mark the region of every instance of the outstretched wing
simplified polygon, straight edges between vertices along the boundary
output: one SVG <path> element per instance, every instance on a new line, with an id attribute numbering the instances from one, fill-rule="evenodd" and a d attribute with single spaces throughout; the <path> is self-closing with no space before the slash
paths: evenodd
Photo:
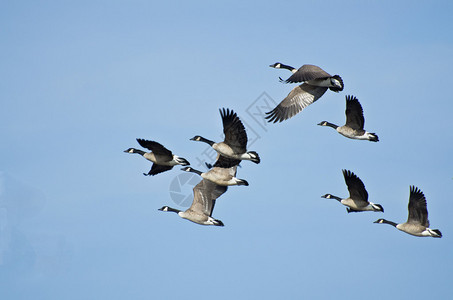
<path id="1" fill-rule="evenodd" d="M 214 167 L 224 168 L 228 168 L 237 167 L 237 166 L 240 162 L 240 160 L 229 158 L 222 155 L 218 155 L 218 159 L 217 160 L 213 166 Z"/>
<path id="2" fill-rule="evenodd" d="M 347 185 L 350 196 L 351 199 L 357 201 L 362 201 L 366 203 L 368 202 L 368 194 L 363 183 L 359 177 L 358 177 L 352 172 L 348 170 L 343 170 L 343 173 L 346 184 Z"/>
<path id="3" fill-rule="evenodd" d="M 159 143 L 154 141 L 147 140 L 141 139 L 137 139 L 137 141 L 141 146 L 150 150 L 156 155 L 168 157 L 171 160 L 173 157 L 172 152 Z"/>
<path id="4" fill-rule="evenodd" d="M 225 136 L 224 142 L 230 146 L 236 153 L 246 153 L 247 141 L 248 141 L 246 131 L 244 126 L 235 112 L 231 110 L 223 108 L 220 112 L 223 124 L 223 129 Z"/>
<path id="5" fill-rule="evenodd" d="M 211 216 L 214 208 L 216 199 L 220 197 L 224 193 L 227 191 L 227 187 L 218 185 L 208 180 L 202 179 L 193 189 L 194 199 L 190 208 L 188 209 L 195 211 L 201 212 L 206 215 Z"/>
<path id="6" fill-rule="evenodd" d="M 346 112 L 345 110 L 346 118 L 346 123 L 345 125 L 353 129 L 358 130 L 363 130 L 364 126 L 364 119 L 362 106 L 356 97 L 347 95 L 349 96 L 346 96 Z"/>
<path id="7" fill-rule="evenodd" d="M 410 186 L 410 194 L 408 208 L 408 218 L 407 223 L 421 224 L 422 226 L 429 227 L 428 215 L 426 198 L 421 190 L 414 186 Z"/>
<path id="8" fill-rule="evenodd" d="M 150 171 L 149 171 L 147 175 L 151 175 L 153 176 L 160 173 L 170 170 L 174 167 L 173 166 L 169 166 L 159 165 L 155 163 L 154 162 Z"/>
<path id="9" fill-rule="evenodd" d="M 329 78 L 331 75 L 319 67 L 314 65 L 311 65 L 307 64 L 298 69 L 298 71 L 291 76 L 286 80 L 282 82 L 289 83 L 294 83 L 307 81 L 317 79 Z"/>
<path id="10" fill-rule="evenodd" d="M 300 112 L 305 108 L 316 101 L 327 91 L 327 87 L 323 87 L 308 85 L 310 84 L 303 83 L 292 90 L 285 99 L 283 99 L 272 111 L 265 113 L 268 115 L 264 118 L 269 120 L 267 122 L 281 122 L 290 118 Z"/>

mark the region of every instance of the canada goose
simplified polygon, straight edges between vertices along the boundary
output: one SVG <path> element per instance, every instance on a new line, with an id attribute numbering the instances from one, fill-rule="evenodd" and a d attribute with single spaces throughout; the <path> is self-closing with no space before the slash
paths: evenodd
<path id="1" fill-rule="evenodd" d="M 247 142 L 248 140 L 245 128 L 238 116 L 233 110 L 223 108 L 222 110 L 219 110 L 222 120 L 225 137 L 223 142 L 216 143 L 216 142 L 209 140 L 198 135 L 189 140 L 204 142 L 208 144 L 221 155 L 234 159 L 241 160 L 250 160 L 255 163 L 260 163 L 260 158 L 257 152 L 253 151 L 247 151 Z"/>
<path id="2" fill-rule="evenodd" d="M 290 66 L 279 63 L 275 63 L 275 64 L 269 66 L 278 69 L 283 68 L 289 70 L 294 74 L 285 80 L 279 79 L 283 82 L 290 83 L 304 82 L 304 83 L 296 87 L 289 93 L 287 97 L 280 102 L 272 111 L 265 113 L 268 115 L 264 118 L 269 120 L 267 122 L 281 122 L 292 117 L 317 100 L 329 89 L 335 92 L 343 91 L 344 85 L 342 79 L 339 75 L 332 76 L 319 67 L 312 65 L 304 65 L 300 68 L 298 70 Z"/>
<path id="3" fill-rule="evenodd" d="M 205 172 L 202 172 L 189 167 L 182 168 L 181 170 L 188 172 L 192 172 L 199 175 L 203 178 L 211 181 L 219 185 L 224 186 L 239 185 L 243 185 L 247 186 L 249 185 L 247 181 L 243 179 L 239 179 L 235 177 L 237 169 L 237 165 L 241 161 L 225 157 L 221 154 L 218 159 L 210 170 Z"/>
<path id="4" fill-rule="evenodd" d="M 333 199 L 337 200 L 343 205 L 347 206 L 347 213 L 354 212 L 367 211 L 384 212 L 383 207 L 379 204 L 375 204 L 368 201 L 368 194 L 362 181 L 352 172 L 348 170 L 342 170 L 346 184 L 348 188 L 349 193 L 349 197 L 344 199 L 339 197 L 328 194 L 321 196 L 322 198 Z"/>
<path id="5" fill-rule="evenodd" d="M 442 235 L 439 229 L 432 229 L 428 228 L 429 224 L 427 206 L 426 198 L 421 190 L 414 186 L 410 186 L 410 194 L 408 208 L 408 218 L 406 222 L 399 224 L 383 219 L 379 219 L 373 223 L 385 224 L 389 224 L 404 232 L 408 233 L 408 234 L 420 237 L 425 237 L 429 236 L 441 239 Z"/>
<path id="6" fill-rule="evenodd" d="M 318 125 L 323 126 L 328 126 L 334 128 L 337 132 L 346 137 L 352 139 L 367 140 L 375 142 L 379 141 L 378 137 L 375 133 L 371 133 L 364 130 L 364 119 L 362 106 L 356 97 L 347 95 L 346 98 L 346 108 L 345 112 L 346 116 L 346 121 L 345 125 L 341 126 L 336 125 L 325 121 L 320 122 Z"/>
<path id="7" fill-rule="evenodd" d="M 146 159 L 154 163 L 153 164 L 151 170 L 147 173 L 142 173 L 145 175 L 155 175 L 172 169 L 174 165 L 181 165 L 185 166 L 190 164 L 187 160 L 181 157 L 171 154 L 173 153 L 158 142 L 141 139 L 137 139 L 137 142 L 143 147 L 153 151 L 148 153 L 134 148 L 129 148 L 123 152 L 130 153 L 137 153 L 141 155 Z"/>
<path id="8" fill-rule="evenodd" d="M 158 210 L 162 211 L 166 211 L 173 212 L 177 213 L 180 217 L 202 225 L 207 225 L 224 226 L 223 222 L 217 219 L 212 218 L 212 214 L 214 207 L 216 199 L 226 192 L 227 187 L 218 185 L 208 180 L 202 179 L 193 189 L 194 198 L 191 206 L 187 210 L 183 211 L 173 208 L 166 206 L 164 206 Z"/>

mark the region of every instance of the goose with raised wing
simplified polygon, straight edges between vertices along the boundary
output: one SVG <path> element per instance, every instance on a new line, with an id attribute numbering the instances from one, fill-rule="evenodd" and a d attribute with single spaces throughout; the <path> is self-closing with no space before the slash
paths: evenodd
<path id="1" fill-rule="evenodd" d="M 266 113 L 268 115 L 264 118 L 271 122 L 281 122 L 290 118 L 302 111 L 305 108 L 319 99 L 329 89 L 335 92 L 343 91 L 344 87 L 342 78 L 338 75 L 331 76 L 331 75 L 319 67 L 314 65 L 304 65 L 298 69 L 292 67 L 281 63 L 276 63 L 269 66 L 271 67 L 279 69 L 288 69 L 294 74 L 285 80 L 280 78 L 280 81 L 287 83 L 294 83 L 303 82 L 301 85 L 297 86 L 271 111 Z"/>
<path id="2" fill-rule="evenodd" d="M 351 139 L 366 140 L 375 142 L 379 141 L 378 136 L 374 133 L 367 132 L 364 128 L 364 122 L 363 109 L 360 103 L 356 97 L 348 95 L 346 98 L 346 108 L 345 112 L 346 116 L 346 123 L 342 126 L 338 126 L 332 123 L 325 121 L 320 122 L 318 125 L 323 126 L 328 126 L 334 128 L 337 132 L 346 137 Z"/>
<path id="3" fill-rule="evenodd" d="M 320 197 L 328 199 L 334 199 L 338 201 L 345 206 L 347 206 L 347 213 L 353 212 L 370 211 L 380 212 L 384 212 L 383 208 L 380 204 L 376 204 L 368 201 L 368 193 L 361 179 L 352 172 L 348 170 L 342 170 L 346 185 L 347 185 L 349 193 L 349 197 L 343 199 L 339 197 L 335 196 L 331 194 L 326 194 Z"/>
<path id="4" fill-rule="evenodd" d="M 172 152 L 159 143 L 154 141 L 142 139 L 137 139 L 137 142 L 143 147 L 152 151 L 148 152 L 133 148 L 129 148 L 123 152 L 130 153 L 135 153 L 139 154 L 149 161 L 153 162 L 151 170 L 147 173 L 142 173 L 145 175 L 155 175 L 172 169 L 176 165 L 181 165 L 186 166 L 190 164 L 186 159 L 173 154 Z"/>
<path id="5" fill-rule="evenodd" d="M 398 224 L 394 222 L 383 219 L 379 219 L 373 223 L 384 224 L 388 224 L 393 226 L 399 230 L 414 236 L 423 237 L 428 237 L 441 238 L 442 235 L 439 229 L 433 229 L 429 228 L 430 224 L 428 217 L 427 204 L 425 196 L 423 192 L 418 188 L 414 186 L 410 186 L 410 193 L 408 207 L 408 218 L 406 222 Z"/>
<path id="6" fill-rule="evenodd" d="M 223 221 L 213 218 L 212 215 L 216 199 L 226 192 L 227 187 L 225 186 L 218 185 L 206 179 L 202 179 L 193 189 L 194 196 L 192 204 L 187 210 L 183 211 L 167 206 L 163 206 L 160 211 L 172 212 L 177 213 L 180 217 L 201 225 L 205 225 L 224 226 Z"/>
<path id="7" fill-rule="evenodd" d="M 221 155 L 230 158 L 238 160 L 249 160 L 257 164 L 260 162 L 260 158 L 257 152 L 253 151 L 247 151 L 247 144 L 248 140 L 245 128 L 243 124 L 235 112 L 231 110 L 223 108 L 222 110 L 219 109 L 223 125 L 223 130 L 225 137 L 223 142 L 214 142 L 198 135 L 190 139 L 192 140 L 204 142 L 208 144 Z"/>

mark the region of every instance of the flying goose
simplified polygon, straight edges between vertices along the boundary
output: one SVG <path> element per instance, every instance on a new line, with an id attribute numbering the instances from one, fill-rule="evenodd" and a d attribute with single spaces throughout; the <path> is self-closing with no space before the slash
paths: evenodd
<path id="1" fill-rule="evenodd" d="M 224 226 L 223 222 L 217 219 L 212 218 L 212 214 L 214 207 L 216 199 L 226 192 L 227 188 L 228 187 L 224 186 L 218 185 L 206 179 L 202 179 L 193 189 L 194 198 L 191 206 L 187 210 L 183 211 L 168 206 L 164 206 L 158 210 L 162 211 L 173 212 L 177 213 L 180 217 L 201 225 L 207 225 Z"/>
<path id="2" fill-rule="evenodd" d="M 323 126 L 328 126 L 334 128 L 337 132 L 346 137 L 352 139 L 367 140 L 375 142 L 379 141 L 378 137 L 375 133 L 371 133 L 364 130 L 364 119 L 362 106 L 356 97 L 347 95 L 346 98 L 346 108 L 345 112 L 346 116 L 346 121 L 345 125 L 341 126 L 336 125 L 325 121 L 320 122 L 318 125 Z"/>
<path id="3" fill-rule="evenodd" d="M 239 179 L 234 176 L 236 176 L 237 166 L 240 160 L 233 159 L 225 157 L 220 154 L 217 160 L 211 169 L 205 172 L 202 172 L 189 167 L 182 168 L 183 171 L 191 172 L 195 173 L 199 175 L 203 178 L 211 181 L 219 185 L 224 186 L 239 185 L 243 185 L 247 186 L 249 185 L 247 181 L 243 179 Z"/>
<path id="4" fill-rule="evenodd" d="M 348 188 L 349 193 L 349 197 L 344 199 L 339 197 L 328 194 L 321 196 L 322 198 L 333 199 L 337 200 L 343 205 L 347 206 L 347 213 L 354 212 L 367 211 L 384 212 L 383 207 L 379 204 L 375 204 L 368 201 L 368 194 L 362 181 L 352 172 L 348 170 L 342 170 L 346 184 Z"/>
<path id="5" fill-rule="evenodd" d="M 189 140 L 204 142 L 208 144 L 221 155 L 234 159 L 241 160 L 250 160 L 255 163 L 260 163 L 260 158 L 257 152 L 253 151 L 247 151 L 247 142 L 248 140 L 245 128 L 238 116 L 233 110 L 223 108 L 222 110 L 219 110 L 222 120 L 225 137 L 223 142 L 216 143 L 216 142 L 209 140 L 198 135 Z"/>
<path id="6" fill-rule="evenodd" d="M 389 224 L 395 227 L 401 231 L 408 233 L 408 234 L 420 237 L 425 237 L 429 236 L 441 239 L 442 235 L 439 229 L 432 229 L 428 228 L 429 224 L 428 216 L 427 205 L 426 199 L 422 191 L 418 188 L 414 186 L 410 186 L 410 194 L 408 208 L 408 218 L 406 222 L 399 224 L 383 219 L 379 219 L 373 223 L 385 224 Z"/>
<path id="7" fill-rule="evenodd" d="M 269 66 L 278 69 L 283 68 L 289 70 L 294 74 L 285 80 L 280 78 L 281 82 L 290 83 L 305 82 L 300 85 L 295 87 L 272 111 L 266 113 L 267 115 L 265 118 L 270 122 L 281 122 L 292 117 L 317 100 L 329 89 L 335 92 L 343 91 L 344 85 L 342 79 L 339 75 L 332 76 L 319 67 L 312 65 L 303 65 L 299 70 L 292 67 L 281 63 L 276 63 Z"/>
<path id="8" fill-rule="evenodd" d="M 154 141 L 147 140 L 141 139 L 137 139 L 137 142 L 143 147 L 148 149 L 153 152 L 147 152 L 133 148 L 129 148 L 123 152 L 130 153 L 137 153 L 141 155 L 146 159 L 154 163 L 153 164 L 151 170 L 147 173 L 142 173 L 145 175 L 155 175 L 172 169 L 176 165 L 181 165 L 185 166 L 190 164 L 187 160 L 181 157 L 172 154 L 172 152 L 159 143 Z"/>

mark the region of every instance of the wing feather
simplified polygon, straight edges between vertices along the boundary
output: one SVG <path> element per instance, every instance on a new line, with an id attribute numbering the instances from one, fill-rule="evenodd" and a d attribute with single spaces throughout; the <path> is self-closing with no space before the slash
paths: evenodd
<path id="1" fill-rule="evenodd" d="M 305 108 L 316 101 L 327 91 L 327 87 L 322 87 L 314 86 L 304 83 L 303 83 L 292 90 L 285 99 L 283 99 L 272 111 L 265 113 L 268 115 L 264 118 L 271 122 L 281 122 L 290 118 L 302 111 Z"/>
<path id="2" fill-rule="evenodd" d="M 364 206 L 368 205 L 368 194 L 363 183 L 359 177 L 357 176 L 352 172 L 348 170 L 343 170 L 343 173 L 346 184 L 350 195 L 350 199 L 366 203 Z"/>
<path id="3" fill-rule="evenodd" d="M 152 151 L 155 155 L 165 156 L 171 160 L 173 156 L 172 152 L 159 143 L 158 142 L 142 139 L 137 139 L 137 142 L 143 147 L 147 149 Z"/>
<path id="4" fill-rule="evenodd" d="M 356 130 L 363 130 L 364 126 L 364 119 L 362 106 L 356 97 L 347 95 L 349 96 L 346 96 L 346 112 L 345 110 L 346 118 L 346 126 Z"/>
<path id="5" fill-rule="evenodd" d="M 223 128 L 225 136 L 224 142 L 230 146 L 236 153 L 246 153 L 247 141 L 248 141 L 246 131 L 244 126 L 235 112 L 231 110 L 223 108 L 220 112 L 223 124 Z"/>
<path id="6" fill-rule="evenodd" d="M 298 71 L 291 76 L 286 80 L 283 82 L 288 83 L 294 83 L 307 81 L 316 79 L 320 79 L 332 77 L 331 75 L 319 67 L 318 66 L 306 64 L 299 68 Z"/>
<path id="7" fill-rule="evenodd" d="M 194 199 L 190 208 L 188 209 L 195 211 L 201 212 L 206 215 L 211 216 L 214 208 L 216 199 L 220 197 L 224 193 L 227 191 L 227 187 L 218 185 L 208 180 L 202 179 L 193 189 Z"/>
<path id="8" fill-rule="evenodd" d="M 410 186 L 410 194 L 408 208 L 408 218 L 407 223 L 421 224 L 426 227 L 429 227 L 428 213 L 427 208 L 427 204 L 426 199 L 423 192 L 415 186 Z"/>

